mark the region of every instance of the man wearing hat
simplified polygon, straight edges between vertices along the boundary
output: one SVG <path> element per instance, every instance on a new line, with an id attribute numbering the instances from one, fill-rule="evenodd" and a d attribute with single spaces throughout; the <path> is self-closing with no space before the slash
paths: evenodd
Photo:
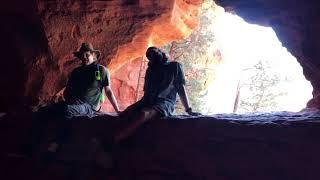
<path id="1" fill-rule="evenodd" d="M 70 119 L 76 116 L 93 116 L 101 107 L 101 103 L 104 99 L 103 90 L 110 101 L 115 111 L 119 113 L 119 108 L 116 100 L 110 86 L 110 76 L 106 67 L 97 63 L 97 61 L 101 55 L 100 51 L 94 49 L 91 43 L 83 43 L 78 51 L 73 53 L 83 64 L 73 70 L 67 84 L 63 95 L 65 101 L 60 102 L 41 108 L 35 113 L 33 121 L 33 126 L 30 133 L 28 144 L 25 144 L 24 150 L 28 153 L 32 153 L 44 141 L 49 141 L 48 146 L 48 152 L 56 152 L 59 146 L 58 144 L 62 143 L 69 137 L 70 133 L 71 122 Z M 58 129 L 55 136 L 48 140 L 44 140 L 42 135 L 45 132 L 46 128 L 50 122 L 50 120 L 54 120 L 54 122 L 57 126 Z"/>
<path id="2" fill-rule="evenodd" d="M 82 105 L 84 104 L 90 106 L 93 110 L 97 111 L 101 109 L 100 103 L 104 101 L 103 88 L 105 91 L 106 95 L 110 101 L 115 111 L 118 113 L 119 111 L 118 105 L 116 100 L 110 87 L 110 75 L 106 67 L 101 65 L 97 64 L 97 61 L 101 55 L 100 51 L 93 48 L 92 44 L 88 43 L 82 43 L 80 50 L 73 53 L 77 58 L 81 60 L 82 64 L 83 65 L 73 70 L 70 77 L 65 90 L 64 95 L 65 101 L 69 104 Z M 82 112 L 83 107 L 74 111 L 68 113 L 73 113 L 73 112 L 81 114 L 87 112 Z M 87 110 L 90 111 L 90 108 Z"/>

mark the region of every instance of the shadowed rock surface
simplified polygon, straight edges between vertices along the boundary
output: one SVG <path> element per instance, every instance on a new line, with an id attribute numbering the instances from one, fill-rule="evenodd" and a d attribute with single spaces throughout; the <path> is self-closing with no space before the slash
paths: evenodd
<path id="1" fill-rule="evenodd" d="M 97 177 L 108 177 L 114 179 L 193 179 L 216 179 L 220 180 L 231 179 L 286 179 L 291 180 L 295 179 L 312 180 L 320 178 L 318 163 L 320 159 L 318 153 L 320 149 L 320 113 L 313 111 L 297 113 L 284 112 L 251 114 L 220 114 L 209 116 L 193 117 L 181 116 L 168 119 L 161 119 L 150 122 L 143 126 L 133 136 L 114 147 L 113 157 L 117 163 L 117 171 L 110 172 L 100 168 L 94 168 L 90 170 L 92 178 Z M 7 134 L 0 137 L 11 137 L 10 140 L 3 138 L 1 144 L 9 149 L 2 149 L 1 158 L 1 179 L 14 179 L 29 178 L 36 179 L 44 176 L 49 179 L 64 179 L 68 165 L 57 163 L 52 164 L 46 169 L 36 172 L 35 163 L 32 159 L 28 159 L 8 156 L 8 153 L 14 151 L 18 142 L 20 142 L 24 133 L 21 122 L 27 116 L 11 119 L 9 123 L 5 123 L 5 118 L 1 119 L 1 124 L 7 124 Z M 94 135 L 98 139 L 103 136 L 107 136 L 120 125 L 121 121 L 109 116 L 90 118 L 81 117 L 73 120 L 73 144 L 77 144 L 74 153 L 61 150 L 65 157 L 72 157 L 68 162 L 85 162 L 94 164 L 92 157 L 89 161 L 83 154 L 94 148 L 94 143 L 88 141 Z M 106 154 L 96 153 L 96 158 L 105 158 Z M 62 145 L 63 150 L 69 145 Z M 80 151 L 85 152 L 81 155 Z"/>

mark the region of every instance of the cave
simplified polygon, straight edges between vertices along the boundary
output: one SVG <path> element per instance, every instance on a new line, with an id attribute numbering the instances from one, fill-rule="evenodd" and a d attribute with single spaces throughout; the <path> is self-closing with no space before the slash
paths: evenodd
<path id="1" fill-rule="evenodd" d="M 102 64 L 107 66 L 111 74 L 112 87 L 122 110 L 137 100 L 136 87 L 139 76 L 137 72 L 146 49 L 149 45 L 164 46 L 170 42 L 185 39 L 197 28 L 199 11 L 204 0 L 163 0 L 159 1 L 143 0 L 76 1 L 72 0 L 57 1 L 29 0 L 24 1 L 13 0 L 4 2 L 0 8 L 2 26 L 0 35 L 2 40 L 1 47 L 3 56 L 1 61 L 0 130 L 1 143 L 0 158 L 0 179 L 67 179 L 66 172 L 69 164 L 56 162 L 43 169 L 38 167 L 38 160 L 22 157 L 15 153 L 31 126 L 31 114 L 40 107 L 58 101 L 71 71 L 80 64 L 72 54 L 85 41 L 92 42 L 102 53 Z M 249 23 L 273 28 L 282 44 L 295 57 L 302 68 L 304 76 L 313 86 L 312 96 L 303 111 L 249 114 L 218 114 L 198 116 L 180 116 L 158 119 L 148 122 L 132 136 L 119 144 L 114 151 L 112 156 L 116 161 L 116 170 L 106 170 L 89 163 L 90 179 L 222 179 L 319 179 L 318 166 L 320 159 L 318 155 L 319 150 L 320 86 L 318 39 L 319 2 L 312 0 L 307 2 L 280 0 L 259 1 L 255 0 L 242 1 L 238 0 L 215 0 L 215 3 L 231 13 L 236 14 Z M 114 115 L 104 114 L 93 118 L 79 117 L 72 120 L 73 136 L 80 145 L 75 147 L 95 148 L 94 143 L 83 137 L 94 130 L 101 136 L 106 136 L 121 124 Z M 60 154 L 62 159 L 68 157 L 72 163 L 79 162 L 83 155 L 67 151 Z M 105 158 L 105 153 L 96 153 L 90 160 L 99 162 Z M 102 109 L 108 112 L 110 108 L 107 103 Z M 51 130 L 48 126 L 48 136 Z"/>

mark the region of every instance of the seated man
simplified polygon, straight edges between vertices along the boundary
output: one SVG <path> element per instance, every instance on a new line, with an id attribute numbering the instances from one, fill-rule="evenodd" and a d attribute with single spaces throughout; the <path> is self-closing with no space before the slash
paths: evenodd
<path id="1" fill-rule="evenodd" d="M 31 146 L 37 145 L 42 141 L 41 137 L 45 128 L 48 124 L 48 119 L 53 119 L 58 129 L 57 134 L 49 140 L 48 151 L 55 152 L 58 147 L 58 143 L 64 140 L 70 134 L 70 124 L 68 120 L 73 117 L 82 115 L 91 116 L 101 109 L 101 105 L 100 104 L 103 99 L 103 88 L 105 91 L 106 95 L 110 101 L 115 111 L 120 113 L 117 102 L 110 87 L 110 76 L 106 67 L 96 63 L 100 56 L 100 51 L 94 49 L 90 43 L 83 43 L 79 51 L 73 53 L 82 62 L 82 66 L 75 68 L 72 72 L 64 92 L 64 97 L 65 101 L 61 102 L 42 108 L 37 112 L 33 123 L 34 125 L 31 130 Z"/>
<path id="2" fill-rule="evenodd" d="M 101 107 L 99 103 L 103 101 L 103 87 L 105 90 L 105 92 L 113 107 L 116 112 L 119 113 L 119 110 L 117 102 L 110 87 L 110 76 L 108 71 L 106 67 L 96 63 L 100 56 L 100 51 L 93 49 L 92 45 L 88 43 L 83 43 L 79 51 L 73 54 L 82 61 L 82 66 L 79 67 L 73 70 L 70 77 L 64 92 L 64 97 L 67 104 L 75 105 L 75 115 L 83 113 L 81 108 L 77 108 L 79 104 L 83 104 L 88 106 L 88 112 L 92 110 L 99 111 Z M 72 111 L 68 113 L 74 113 Z"/>
<path id="3" fill-rule="evenodd" d="M 129 117 L 131 119 L 126 126 L 120 128 L 115 134 L 114 141 L 116 143 L 129 136 L 140 126 L 145 122 L 151 119 L 156 118 L 169 116 L 173 115 L 175 107 L 177 93 L 179 95 L 182 103 L 184 107 L 186 112 L 190 115 L 199 115 L 199 113 L 195 113 L 189 105 L 187 94 L 185 88 L 185 79 L 183 71 L 180 63 L 176 62 L 169 62 L 166 54 L 159 49 L 155 47 L 149 47 L 146 52 L 146 56 L 149 60 L 148 67 L 146 71 L 145 81 L 144 88 L 144 95 L 141 100 L 130 106 L 120 115 L 125 119 Z"/>

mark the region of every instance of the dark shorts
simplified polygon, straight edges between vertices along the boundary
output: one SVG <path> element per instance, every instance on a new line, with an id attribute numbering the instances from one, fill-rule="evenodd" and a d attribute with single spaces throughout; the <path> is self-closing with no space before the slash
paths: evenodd
<path id="1" fill-rule="evenodd" d="M 164 116 L 162 117 L 172 116 L 174 112 L 174 105 L 170 104 L 172 103 L 166 102 L 159 102 L 154 104 L 153 103 L 152 108 L 153 108 L 159 112 Z"/>
<path id="2" fill-rule="evenodd" d="M 69 104 L 65 102 L 59 102 L 39 109 L 38 113 L 40 117 L 45 118 L 49 117 L 54 118 L 70 119 L 74 117 L 81 116 L 87 116 L 91 117 L 95 115 L 95 111 L 92 108 L 90 104 L 83 102 L 84 103 L 74 104 Z"/>
<path id="3" fill-rule="evenodd" d="M 135 103 L 127 108 L 128 111 L 139 111 L 143 109 L 144 108 L 150 108 L 156 110 L 156 111 L 160 113 L 158 114 L 162 117 L 172 116 L 174 112 L 174 104 L 171 103 L 167 101 L 149 102 L 146 101 L 142 99 L 142 100 L 139 101 Z"/>

